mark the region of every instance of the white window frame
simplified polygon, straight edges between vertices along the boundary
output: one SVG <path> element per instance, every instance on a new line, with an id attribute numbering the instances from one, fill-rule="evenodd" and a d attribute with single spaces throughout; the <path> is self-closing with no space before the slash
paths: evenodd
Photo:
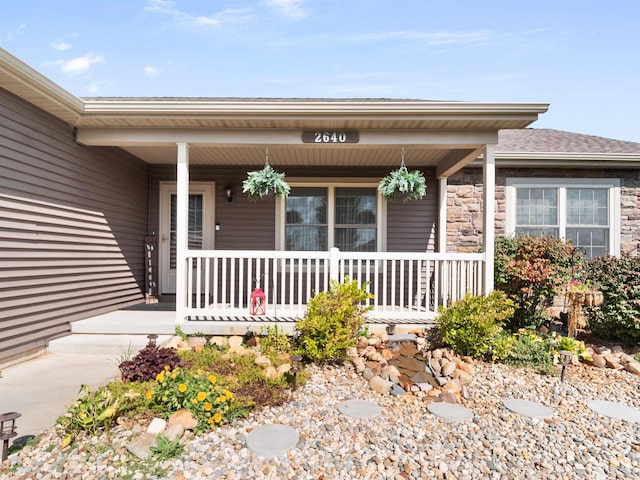
<path id="1" fill-rule="evenodd" d="M 506 178 L 505 189 L 505 232 L 507 236 L 515 235 L 516 219 L 516 188 L 556 188 L 558 192 L 558 217 L 559 235 L 561 239 L 566 240 L 567 216 L 567 197 L 566 193 L 567 187 L 574 188 L 600 188 L 608 190 L 609 218 L 609 255 L 620 256 L 620 222 L 621 218 L 620 195 L 620 179 L 594 178 L 575 179 L 567 178 L 514 178 Z"/>
<path id="2" fill-rule="evenodd" d="M 376 229 L 377 241 L 377 251 L 381 252 L 386 251 L 386 200 L 377 190 L 378 182 L 360 181 L 356 179 L 346 179 L 337 183 L 334 179 L 326 179 L 326 182 L 321 179 L 314 179 L 314 181 L 294 180 L 288 182 L 291 187 L 319 187 L 328 189 L 327 221 L 328 229 L 328 250 L 334 246 L 335 226 L 335 189 L 352 187 L 363 188 L 375 188 L 377 197 Z M 276 238 L 275 240 L 276 250 L 284 250 L 286 243 L 285 239 L 286 217 L 286 199 L 278 197 L 276 200 Z"/>

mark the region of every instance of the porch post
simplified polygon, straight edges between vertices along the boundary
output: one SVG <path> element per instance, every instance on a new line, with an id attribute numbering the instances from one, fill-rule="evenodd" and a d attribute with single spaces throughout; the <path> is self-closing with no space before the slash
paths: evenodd
<path id="1" fill-rule="evenodd" d="M 483 246 L 485 258 L 484 265 L 484 294 L 487 295 L 493 290 L 494 284 L 494 252 L 495 230 L 495 144 L 487 144 L 485 148 L 483 164 L 483 215 L 484 221 L 483 242 Z"/>
<path id="2" fill-rule="evenodd" d="M 447 195 L 448 177 L 441 177 L 439 180 L 439 199 L 438 234 L 438 240 L 437 251 L 441 253 L 447 253 Z"/>
<path id="3" fill-rule="evenodd" d="M 189 145 L 186 143 L 177 143 L 177 187 L 176 218 L 177 222 L 176 227 L 176 322 L 184 322 L 186 318 L 187 306 L 187 265 L 186 261 L 188 242 L 188 214 L 189 192 Z"/>

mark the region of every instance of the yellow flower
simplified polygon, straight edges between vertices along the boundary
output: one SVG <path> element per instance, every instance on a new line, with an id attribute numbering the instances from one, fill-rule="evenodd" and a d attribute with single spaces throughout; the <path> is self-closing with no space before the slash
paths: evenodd
<path id="1" fill-rule="evenodd" d="M 156 381 L 162 383 L 166 380 L 165 379 L 164 371 L 163 371 L 156 375 Z"/>
<path id="2" fill-rule="evenodd" d="M 174 371 L 171 375 L 171 378 L 175 380 L 177 378 L 178 374 L 179 373 Z"/>
<path id="3" fill-rule="evenodd" d="M 211 373 L 208 377 L 209 382 L 213 384 L 215 384 L 217 380 L 216 376 L 212 374 Z"/>
<path id="4" fill-rule="evenodd" d="M 205 400 L 207 395 L 205 394 L 207 393 L 200 391 L 202 392 L 198 392 L 197 397 L 196 396 L 198 402 L 201 402 Z"/>
<path id="5" fill-rule="evenodd" d="M 212 416 L 213 420 L 217 423 L 220 423 L 222 420 L 222 415 L 219 413 L 215 413 L 213 417 Z"/>
<path id="6" fill-rule="evenodd" d="M 149 390 L 151 391 L 147 391 L 145 396 L 147 400 L 151 400 L 153 398 L 154 392 L 153 390 Z"/>
<path id="7" fill-rule="evenodd" d="M 165 365 L 164 368 L 165 371 L 169 371 L 170 370 L 170 366 L 169 365 Z"/>
<path id="8" fill-rule="evenodd" d="M 224 395 L 220 395 L 222 396 L 217 397 L 215 401 L 216 404 L 224 403 L 226 401 L 226 397 Z"/>
<path id="9" fill-rule="evenodd" d="M 225 389 L 224 394 L 229 400 L 233 400 L 234 396 L 232 392 L 228 390 L 226 390 Z"/>
<path id="10" fill-rule="evenodd" d="M 196 399 L 192 399 L 191 402 L 193 405 L 197 405 L 197 403 L 198 403 Z"/>
<path id="11" fill-rule="evenodd" d="M 211 403 L 207 402 L 206 404 L 205 402 L 204 409 L 206 411 L 210 411 L 212 409 L 213 405 Z"/>
<path id="12" fill-rule="evenodd" d="M 213 425 L 214 421 L 213 418 L 210 418 L 206 421 L 210 424 L 208 425 Z"/>
<path id="13" fill-rule="evenodd" d="M 187 385 L 183 383 L 178 386 L 178 391 L 182 393 L 184 393 L 187 389 Z"/>

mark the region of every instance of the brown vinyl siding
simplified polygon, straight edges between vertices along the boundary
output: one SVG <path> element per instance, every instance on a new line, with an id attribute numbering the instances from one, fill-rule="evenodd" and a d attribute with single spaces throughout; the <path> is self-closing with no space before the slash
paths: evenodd
<path id="1" fill-rule="evenodd" d="M 115 148 L 88 148 L 75 144 L 71 127 L 0 88 L 0 313 L 0 360 L 47 345 L 48 340 L 69 332 L 69 322 L 140 302 L 143 298 L 143 240 L 147 231 L 148 191 L 147 165 L 135 157 Z"/>
<path id="2" fill-rule="evenodd" d="M 275 203 L 271 201 L 251 202 L 242 191 L 242 183 L 246 176 L 246 172 L 261 167 L 253 166 L 234 168 L 222 168 L 193 165 L 190 169 L 190 182 L 216 182 L 215 205 L 215 222 L 220 224 L 220 230 L 215 232 L 215 249 L 270 250 L 275 249 Z M 387 251 L 433 251 L 436 240 L 438 186 L 432 170 L 426 170 L 425 175 L 428 179 L 427 196 L 419 202 L 387 202 Z M 176 167 L 172 165 L 150 165 L 151 210 L 150 219 L 151 231 L 158 232 L 159 226 L 159 182 L 176 182 Z M 287 178 L 304 179 L 312 181 L 318 178 L 331 178 L 338 182 L 340 178 L 362 178 L 362 170 L 353 168 L 346 169 L 304 169 L 293 167 L 286 170 Z M 369 169 L 366 176 L 376 183 L 388 173 L 388 169 Z M 224 186 L 231 183 L 234 193 L 233 203 L 227 203 L 224 194 Z"/>

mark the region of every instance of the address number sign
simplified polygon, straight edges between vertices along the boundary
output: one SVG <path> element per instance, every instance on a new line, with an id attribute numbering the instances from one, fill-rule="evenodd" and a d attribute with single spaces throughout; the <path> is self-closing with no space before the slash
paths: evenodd
<path id="1" fill-rule="evenodd" d="M 302 133 L 302 139 L 303 143 L 333 144 L 348 143 L 359 143 L 359 132 L 355 131 L 337 131 L 333 130 L 331 131 L 306 131 Z"/>

